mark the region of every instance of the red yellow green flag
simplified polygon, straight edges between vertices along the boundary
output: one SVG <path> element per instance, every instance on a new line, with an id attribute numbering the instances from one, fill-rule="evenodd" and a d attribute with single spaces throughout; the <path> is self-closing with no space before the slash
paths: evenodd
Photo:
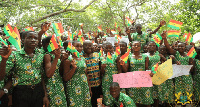
<path id="1" fill-rule="evenodd" d="M 53 26 L 54 31 L 56 34 L 56 36 L 61 36 L 59 35 L 63 34 L 64 30 L 63 31 L 62 23 L 54 23 L 52 24 Z"/>
<path id="2" fill-rule="evenodd" d="M 171 19 L 169 22 L 168 27 L 172 28 L 173 29 L 179 30 L 183 23 L 178 21 L 174 20 Z"/>
<path id="3" fill-rule="evenodd" d="M 26 28 L 22 31 L 34 31 L 33 27 L 30 27 L 29 26 L 25 27 Z"/>
<path id="4" fill-rule="evenodd" d="M 10 24 L 9 24 L 5 27 L 4 28 L 4 32 L 6 35 L 7 36 L 11 36 L 13 31 L 13 30 Z"/>
<path id="5" fill-rule="evenodd" d="M 111 33 L 115 35 L 116 34 L 118 33 L 114 30 L 111 30 Z"/>
<path id="6" fill-rule="evenodd" d="M 98 32 L 102 32 L 102 26 L 101 25 L 96 28 L 98 28 Z"/>
<path id="7" fill-rule="evenodd" d="M 79 30 L 78 37 L 81 37 L 82 35 L 82 30 Z"/>
<path id="8" fill-rule="evenodd" d="M 109 51 L 107 54 L 107 61 L 111 63 L 113 63 L 112 57 Z"/>
<path id="9" fill-rule="evenodd" d="M 158 63 L 152 67 L 152 72 L 155 74 L 157 71 L 158 67 Z"/>
<path id="10" fill-rule="evenodd" d="M 57 45 L 56 39 L 54 35 L 52 35 L 52 37 L 47 48 L 49 52 L 51 52 L 56 49 L 58 48 L 58 43 Z"/>
<path id="11" fill-rule="evenodd" d="M 80 54 L 75 48 L 70 41 L 68 44 L 68 46 L 66 50 L 70 51 L 70 52 L 78 57 L 80 57 L 80 55 L 78 54 Z"/>
<path id="12" fill-rule="evenodd" d="M 185 37 L 185 41 L 190 42 L 194 41 L 193 40 L 193 37 L 189 31 L 188 35 L 186 32 L 185 35 L 186 33 Z"/>
<path id="13" fill-rule="evenodd" d="M 89 39 L 92 39 L 91 35 L 88 33 L 87 34 Z"/>
<path id="14" fill-rule="evenodd" d="M 128 25 L 128 26 L 132 25 L 133 21 L 127 17 L 126 18 Z"/>
<path id="15" fill-rule="evenodd" d="M 80 37 L 79 39 L 78 37 L 78 41 L 80 41 L 83 46 L 83 44 L 84 40 L 85 41 L 84 37 Z"/>
<path id="16" fill-rule="evenodd" d="M 116 47 L 115 57 L 116 56 L 117 58 L 120 53 L 120 46 Z"/>
<path id="17" fill-rule="evenodd" d="M 71 52 L 72 48 L 72 43 L 70 42 L 69 41 L 68 46 L 66 50 L 70 51 L 71 53 L 72 51 Z"/>
<path id="18" fill-rule="evenodd" d="M 82 28 L 83 24 L 83 23 L 79 23 L 79 24 Z"/>
<path id="19" fill-rule="evenodd" d="M 115 23 L 115 28 L 118 28 L 118 26 L 116 22 Z"/>
<path id="20" fill-rule="evenodd" d="M 130 53 L 130 49 L 128 47 L 128 50 L 125 54 L 120 57 L 125 63 L 127 63 L 129 54 Z"/>
<path id="21" fill-rule="evenodd" d="M 192 47 L 187 54 L 187 56 L 189 56 L 191 58 L 195 58 L 195 57 L 197 54 L 194 47 Z"/>
<path id="22" fill-rule="evenodd" d="M 101 57 L 103 54 L 103 50 L 102 46 L 99 53 L 99 57 Z"/>
<path id="23" fill-rule="evenodd" d="M 59 44 L 62 48 L 63 44 L 63 43 L 61 39 L 61 36 L 59 36 L 57 37 L 59 41 Z"/>
<path id="24" fill-rule="evenodd" d="M 2 39 L 2 37 L 0 37 L 0 41 L 3 43 L 1 44 L 8 45 L 7 42 Z"/>
<path id="25" fill-rule="evenodd" d="M 50 35 L 45 32 L 45 37 L 49 36 Z"/>
<path id="26" fill-rule="evenodd" d="M 162 38 L 157 32 L 156 35 L 152 38 L 152 42 L 153 40 L 159 48 Z"/>
<path id="27" fill-rule="evenodd" d="M 12 45 L 14 45 L 17 50 L 21 50 L 21 41 L 19 32 L 16 26 L 14 29 L 14 30 L 8 40 Z"/>
<path id="28" fill-rule="evenodd" d="M 175 30 L 169 30 L 168 33 L 168 37 L 179 37 L 179 36 L 181 32 L 181 28 L 179 31 Z"/>

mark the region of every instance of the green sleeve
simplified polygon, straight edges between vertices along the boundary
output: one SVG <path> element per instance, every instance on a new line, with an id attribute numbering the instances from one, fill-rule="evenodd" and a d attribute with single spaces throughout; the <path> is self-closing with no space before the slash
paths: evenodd
<path id="1" fill-rule="evenodd" d="M 123 101 L 124 106 L 127 107 L 136 107 L 136 106 L 132 99 L 128 96 L 125 96 L 128 98 L 126 98 L 124 103 Z"/>
<path id="2" fill-rule="evenodd" d="M 14 66 L 15 62 L 15 56 L 13 52 L 9 57 L 6 63 L 6 75 L 10 75 L 11 74 L 11 70 Z"/>

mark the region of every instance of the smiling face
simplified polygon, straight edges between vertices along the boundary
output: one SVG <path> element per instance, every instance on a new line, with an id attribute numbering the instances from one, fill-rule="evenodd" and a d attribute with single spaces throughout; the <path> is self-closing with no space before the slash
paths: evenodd
<path id="1" fill-rule="evenodd" d="M 83 49 L 83 47 L 81 43 L 79 42 L 74 43 L 73 45 L 79 53 L 81 53 Z"/>
<path id="2" fill-rule="evenodd" d="M 27 36 L 25 38 L 24 43 L 25 47 L 32 49 L 36 49 L 34 48 L 37 47 L 38 43 L 38 36 L 36 32 L 31 32 L 27 33 Z"/>
<path id="3" fill-rule="evenodd" d="M 137 33 L 141 33 L 142 26 L 136 26 L 136 29 Z"/>
<path id="4" fill-rule="evenodd" d="M 119 98 L 120 94 L 120 88 L 117 86 L 114 86 L 110 87 L 110 93 L 112 97 L 116 99 L 117 98 Z"/>
<path id="5" fill-rule="evenodd" d="M 119 43 L 121 54 L 122 55 L 126 53 L 127 49 L 127 45 L 123 43 Z"/>
<path id="6" fill-rule="evenodd" d="M 179 53 L 181 53 L 185 52 L 185 47 L 186 47 L 184 43 L 178 43 L 178 49 Z"/>
<path id="7" fill-rule="evenodd" d="M 90 54 L 93 53 L 93 43 L 91 41 L 89 42 L 90 41 L 86 42 L 83 44 L 83 49 L 86 54 Z"/>
<path id="8" fill-rule="evenodd" d="M 160 46 L 158 51 L 159 51 L 160 54 L 165 55 L 167 53 L 166 48 L 165 46 Z"/>
<path id="9" fill-rule="evenodd" d="M 133 52 L 137 52 L 141 50 L 141 46 L 140 42 L 136 41 L 132 43 L 132 48 Z"/>
<path id="10" fill-rule="evenodd" d="M 93 51 L 96 52 L 98 51 L 98 44 L 97 43 L 93 43 Z"/>
<path id="11" fill-rule="evenodd" d="M 156 44 L 154 42 L 150 42 L 148 45 L 148 51 L 151 52 L 155 52 L 156 50 Z"/>
<path id="12" fill-rule="evenodd" d="M 104 52 L 107 53 L 108 52 L 113 53 L 113 48 L 112 44 L 106 44 L 105 49 L 104 47 Z"/>

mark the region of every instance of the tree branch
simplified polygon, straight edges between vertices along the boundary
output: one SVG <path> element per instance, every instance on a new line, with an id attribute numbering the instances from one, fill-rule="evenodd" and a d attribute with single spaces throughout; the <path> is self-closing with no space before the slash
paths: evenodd
<path id="1" fill-rule="evenodd" d="M 48 14 L 35 20 L 31 22 L 31 25 L 34 23 L 38 22 L 49 17 L 50 17 L 61 14 L 62 13 L 70 11 L 77 12 L 85 12 L 85 9 L 90 6 L 90 5 L 96 1 L 98 0 L 92 0 L 89 4 L 85 6 L 81 9 L 80 10 L 72 9 L 67 9 L 71 3 L 72 0 L 71 0 L 68 6 L 63 10 L 58 11 L 50 14 Z"/>

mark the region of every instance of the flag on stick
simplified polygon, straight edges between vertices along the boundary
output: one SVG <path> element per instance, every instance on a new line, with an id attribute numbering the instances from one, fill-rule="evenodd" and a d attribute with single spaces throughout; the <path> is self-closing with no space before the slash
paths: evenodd
<path id="1" fill-rule="evenodd" d="M 175 30 L 169 30 L 168 33 L 168 37 L 179 37 L 179 36 L 181 32 L 181 28 L 179 31 Z"/>
<path id="2" fill-rule="evenodd" d="M 194 47 L 192 47 L 187 54 L 187 56 L 189 56 L 191 58 L 195 58 L 195 57 L 197 54 Z"/>
<path id="3" fill-rule="evenodd" d="M 56 49 L 58 48 L 58 43 L 57 45 L 56 39 L 54 35 L 52 35 L 52 37 L 47 48 L 48 51 L 51 52 Z"/>
<path id="4" fill-rule="evenodd" d="M 112 57 L 109 51 L 107 54 L 107 61 L 111 63 L 113 63 Z"/>
<path id="5" fill-rule="evenodd" d="M 178 21 L 174 20 L 171 19 L 169 22 L 168 27 L 172 28 L 173 29 L 179 30 L 183 23 Z"/>

